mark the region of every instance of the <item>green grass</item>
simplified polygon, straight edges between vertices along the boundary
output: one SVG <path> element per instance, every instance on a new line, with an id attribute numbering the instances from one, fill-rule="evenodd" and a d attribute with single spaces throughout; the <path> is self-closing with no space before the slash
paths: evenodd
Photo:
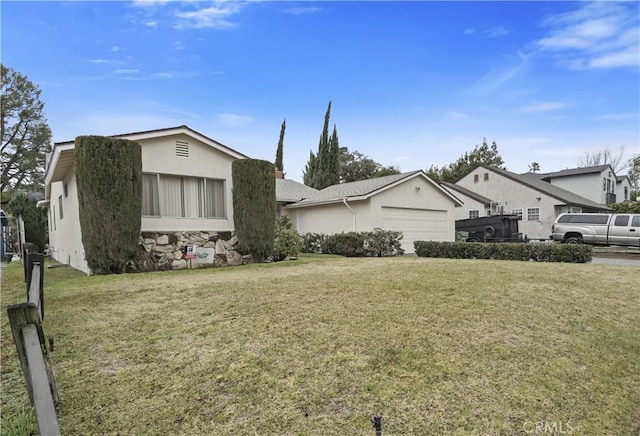
<path id="1" fill-rule="evenodd" d="M 210 434 L 223 435 L 260 434 L 375 434 L 369 419 L 376 414 L 383 415 L 383 434 L 524 434 L 537 423 L 573 430 L 574 434 L 631 435 L 640 432 L 640 301 L 638 268 L 596 265 L 411 258 L 349 259 L 311 255 L 295 261 L 230 268 L 111 276 L 85 277 L 68 268 L 45 271 L 45 335 L 55 337 L 55 350 L 51 356 L 61 401 L 58 414 L 63 434 Z M 4 308 L 25 298 L 19 265 L 5 267 L 2 286 L 2 434 L 27 434 L 35 430 Z"/>

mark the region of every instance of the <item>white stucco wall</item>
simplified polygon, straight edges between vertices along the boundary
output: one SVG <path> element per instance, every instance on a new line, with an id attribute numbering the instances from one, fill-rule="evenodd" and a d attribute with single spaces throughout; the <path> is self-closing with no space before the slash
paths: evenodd
<path id="1" fill-rule="evenodd" d="M 157 173 L 175 175 L 183 175 L 225 180 L 226 210 L 226 218 L 180 218 L 142 217 L 142 231 L 212 230 L 221 231 L 233 231 L 232 176 L 231 164 L 235 159 L 227 154 L 184 134 L 179 134 L 155 139 L 138 140 L 142 149 L 142 165 L 144 173 Z M 188 142 L 189 146 L 189 157 L 176 156 L 176 140 Z"/>
<path id="2" fill-rule="evenodd" d="M 504 213 L 510 213 L 515 209 L 523 209 L 523 219 L 519 223 L 520 232 L 532 239 L 548 239 L 551 231 L 551 226 L 559 213 L 564 210 L 562 202 L 550 196 L 482 167 L 478 167 L 460 180 L 456 184 L 479 194 L 485 197 L 494 199 L 499 205 L 504 207 Z M 529 220 L 527 216 L 527 208 L 540 208 L 540 220 Z M 489 179 L 484 181 L 484 173 L 489 173 Z M 478 175 L 478 182 L 474 182 L 474 175 Z"/>
<path id="3" fill-rule="evenodd" d="M 370 200 L 362 200 L 358 201 L 348 202 L 348 204 L 355 214 L 355 221 L 354 215 L 345 204 L 341 202 L 298 208 L 284 209 L 286 213 L 291 219 L 293 227 L 301 234 L 310 232 L 315 233 L 333 234 L 337 233 L 355 231 L 367 231 L 372 230 L 370 215 Z"/>
<path id="4" fill-rule="evenodd" d="M 469 217 L 469 211 L 473 210 L 477 210 L 479 213 L 479 217 L 483 217 L 486 216 L 486 212 L 487 206 L 484 205 L 484 203 L 478 201 L 460 192 L 452 190 L 453 194 L 464 203 L 462 207 L 455 208 L 454 214 L 455 220 L 468 219 Z"/>
<path id="5" fill-rule="evenodd" d="M 51 257 L 61 263 L 67 264 L 88 274 L 90 271 L 85 259 L 85 254 L 81 237 L 77 191 L 77 187 L 75 179 L 75 169 L 67 174 L 63 181 L 53 182 L 51 186 L 49 209 L 49 245 L 51 252 Z M 59 196 L 62 196 L 63 210 L 63 219 L 60 218 Z M 67 185 L 67 196 L 64 195 L 64 184 Z"/>

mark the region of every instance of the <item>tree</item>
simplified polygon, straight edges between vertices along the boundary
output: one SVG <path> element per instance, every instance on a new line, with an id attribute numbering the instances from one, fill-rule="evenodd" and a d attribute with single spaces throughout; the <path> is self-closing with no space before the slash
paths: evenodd
<path id="1" fill-rule="evenodd" d="M 79 218 L 83 245 L 88 266 L 96 274 L 123 273 L 129 261 L 135 261 L 137 256 L 141 225 L 142 197 L 142 165 L 141 148 L 139 143 L 124 139 L 98 136 L 80 136 L 75 139 L 76 167 L 76 179 L 78 194 Z"/>
<path id="2" fill-rule="evenodd" d="M 630 200 L 638 200 L 640 193 L 640 155 L 636 155 L 636 156 L 629 160 L 628 166 L 629 166 L 628 176 L 630 180 L 631 186 L 631 191 Z"/>
<path id="3" fill-rule="evenodd" d="M 283 144 L 286 127 L 286 118 L 282 124 L 277 149 L 275 163 L 274 163 L 276 171 L 283 171 Z"/>
<path id="4" fill-rule="evenodd" d="M 36 202 L 28 199 L 25 193 L 19 192 L 13 195 L 7 206 L 12 215 L 16 217 L 21 216 L 24 222 L 25 242 L 34 243 L 42 253 L 47 240 L 47 215 L 44 209 L 36 207 Z"/>
<path id="5" fill-rule="evenodd" d="M 432 165 L 427 171 L 428 175 L 434 180 L 454 183 L 479 164 L 483 164 L 489 166 L 501 169 L 505 169 L 503 160 L 498 151 L 496 142 L 494 140 L 491 146 L 488 145 L 486 138 L 483 138 L 483 143 L 479 147 L 477 144 L 472 152 L 468 152 L 463 155 L 455 162 L 441 168 Z"/>
<path id="6" fill-rule="evenodd" d="M 331 105 L 330 100 L 325 116 L 323 130 L 321 134 L 317 154 L 310 151 L 310 157 L 305 169 L 303 176 L 303 180 L 305 185 L 318 189 L 323 189 L 329 186 L 339 183 L 340 179 L 339 147 L 339 143 L 336 125 L 334 123 L 333 133 L 329 137 L 329 125 Z"/>
<path id="7" fill-rule="evenodd" d="M 232 162 L 233 198 L 234 222 L 236 233 L 240 247 L 246 249 L 253 257 L 254 261 L 261 262 L 273 254 L 274 236 L 274 219 L 276 212 L 274 165 L 270 162 L 254 159 L 239 159 Z"/>
<path id="8" fill-rule="evenodd" d="M 587 167 L 603 165 L 611 165 L 611 166 L 616 174 L 620 174 L 629 167 L 630 161 L 625 160 L 625 147 L 621 146 L 618 153 L 614 154 L 607 145 L 603 150 L 596 152 L 586 152 L 585 154 L 578 163 L 578 167 Z"/>
<path id="9" fill-rule="evenodd" d="M 10 68 L 0 64 L 2 80 L 2 101 L 0 113 L 2 120 L 2 144 L 0 150 L 2 166 L 0 177 L 0 192 L 7 190 L 18 190 L 25 187 L 29 187 L 33 190 L 41 190 L 44 180 L 45 154 L 51 151 L 51 132 L 44 116 L 44 104 L 40 99 L 41 90 L 23 75 Z"/>
<path id="10" fill-rule="evenodd" d="M 540 167 L 539 163 L 534 161 L 529 166 L 529 170 L 531 173 L 535 173 L 539 171 L 540 171 Z"/>
<path id="11" fill-rule="evenodd" d="M 394 166 L 384 167 L 372 159 L 357 151 L 349 152 L 347 147 L 340 147 L 339 151 L 340 171 L 340 182 L 344 183 L 362 180 L 389 175 L 399 174 L 401 172 Z"/>

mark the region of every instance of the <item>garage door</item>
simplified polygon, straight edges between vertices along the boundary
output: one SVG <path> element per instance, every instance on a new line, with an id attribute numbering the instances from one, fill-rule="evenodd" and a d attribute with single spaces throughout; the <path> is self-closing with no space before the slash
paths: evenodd
<path id="1" fill-rule="evenodd" d="M 418 209 L 382 207 L 382 228 L 385 230 L 394 230 L 403 232 L 402 247 L 406 253 L 414 253 L 414 241 L 420 240 L 444 241 L 448 240 L 448 226 L 447 211 L 442 211 Z"/>

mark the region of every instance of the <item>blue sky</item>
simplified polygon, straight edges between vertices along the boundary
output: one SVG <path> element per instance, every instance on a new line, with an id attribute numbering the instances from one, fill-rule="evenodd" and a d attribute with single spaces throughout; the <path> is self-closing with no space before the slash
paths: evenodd
<path id="1" fill-rule="evenodd" d="M 2 2 L 2 63 L 26 75 L 41 88 L 46 114 L 56 142 L 87 134 L 117 134 L 185 124 L 251 157 L 274 161 L 281 121 L 287 119 L 283 165 L 288 178 L 300 181 L 310 150 L 316 151 L 328 100 L 333 101 L 331 121 L 337 125 L 341 145 L 360 152 L 385 165 L 398 165 L 403 172 L 448 164 L 486 139 L 495 140 L 509 170 L 524 173 L 535 160 L 544 172 L 576 166 L 585 153 L 609 148 L 616 153 L 624 145 L 628 156 L 640 152 L 640 2 L 405 2 L 167 1 Z"/>

